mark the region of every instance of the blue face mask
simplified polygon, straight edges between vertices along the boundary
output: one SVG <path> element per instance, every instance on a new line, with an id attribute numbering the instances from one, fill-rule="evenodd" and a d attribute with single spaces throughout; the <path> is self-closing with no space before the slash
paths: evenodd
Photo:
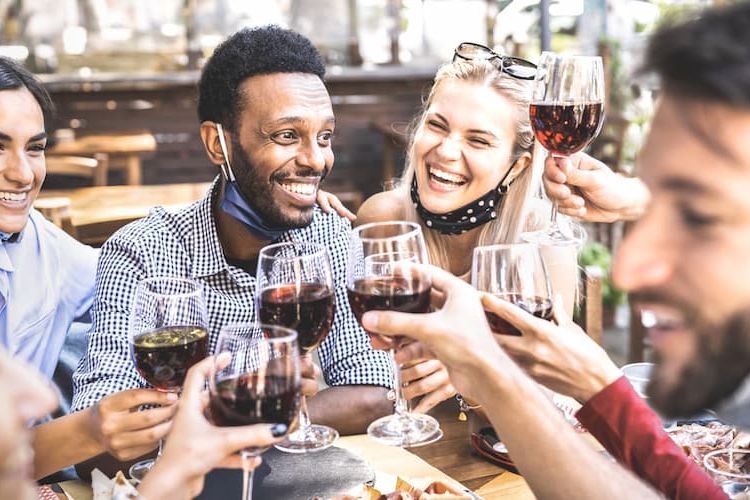
<path id="1" fill-rule="evenodd" d="M 243 224 L 253 235 L 261 240 L 274 241 L 280 238 L 288 229 L 269 226 L 265 223 L 261 214 L 256 210 L 242 193 L 238 186 L 229 161 L 222 125 L 216 124 L 220 144 L 225 160 L 221 167 L 225 180 L 224 194 L 219 206 L 223 211 Z"/>

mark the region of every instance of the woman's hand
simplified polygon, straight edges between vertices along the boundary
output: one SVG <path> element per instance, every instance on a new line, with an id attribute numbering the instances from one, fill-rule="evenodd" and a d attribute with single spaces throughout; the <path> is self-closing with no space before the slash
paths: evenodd
<path id="1" fill-rule="evenodd" d="M 400 348 L 396 353 L 396 360 L 401 366 L 401 381 L 403 385 L 403 394 L 405 399 L 409 400 L 420 397 L 421 399 L 413 411 L 418 412 L 426 412 L 441 402 L 455 395 L 456 391 L 451 383 L 446 367 L 439 361 L 433 358 L 420 342 L 414 342 Z"/>
<path id="2" fill-rule="evenodd" d="M 508 302 L 488 294 L 482 294 L 482 303 L 485 309 L 496 314 L 510 323 L 522 332 L 522 336 L 496 334 L 495 339 L 503 348 L 532 378 L 556 392 L 570 396 L 583 403 L 621 376 L 621 372 L 601 347 L 566 315 L 559 296 L 554 305 L 554 322 L 537 318 Z"/>
<path id="3" fill-rule="evenodd" d="M 337 196 L 329 192 L 319 189 L 317 193 L 317 202 L 324 213 L 329 214 L 335 211 L 339 215 L 348 219 L 353 222 L 357 219 L 356 215 L 346 208 Z"/>
<path id="4" fill-rule="evenodd" d="M 174 417 L 171 431 L 165 442 L 163 454 L 138 488 L 146 498 L 192 498 L 201 492 L 205 474 L 217 467 L 241 467 L 241 459 L 236 453 L 246 448 L 268 448 L 288 431 L 285 424 L 218 427 L 209 422 L 204 414 L 208 401 L 204 387 L 212 372 L 215 357 L 209 357 L 196 364 L 188 371 L 178 409 Z M 260 457 L 251 459 L 250 466 L 254 468 L 261 462 Z M 222 353 L 223 361 L 228 362 L 230 357 Z"/>

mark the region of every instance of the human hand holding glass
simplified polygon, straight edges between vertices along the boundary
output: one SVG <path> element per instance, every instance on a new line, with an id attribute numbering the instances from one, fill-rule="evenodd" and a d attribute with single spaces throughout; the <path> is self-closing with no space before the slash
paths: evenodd
<path id="1" fill-rule="evenodd" d="M 331 328 L 335 312 L 335 295 L 332 272 L 328 252 L 323 246 L 311 243 L 280 243 L 265 247 L 261 250 L 258 263 L 257 280 L 259 292 L 258 310 L 261 323 L 294 329 L 298 335 L 298 344 L 303 355 L 309 355 L 325 339 Z M 294 453 L 302 453 L 326 449 L 339 437 L 338 431 L 330 427 L 311 423 L 307 412 L 306 399 L 302 396 L 299 419 L 299 429 L 289 435 L 286 440 L 276 445 L 279 450 Z"/>
<path id="2" fill-rule="evenodd" d="M 419 266 L 428 262 L 427 252 L 420 226 L 411 222 L 369 223 L 357 228 L 352 232 L 347 273 L 347 293 L 352 310 L 360 323 L 364 313 L 371 310 L 389 310 L 413 313 L 427 313 L 430 307 L 430 276 Z M 368 332 L 374 349 L 388 349 L 392 357 L 396 398 L 394 415 L 383 417 L 371 423 L 368 429 L 368 435 L 386 444 L 407 447 L 427 444 L 440 438 L 442 434 L 437 421 L 428 415 L 410 413 L 408 403 L 403 396 L 399 367 L 394 358 L 394 353 L 402 341 L 402 337 L 387 337 Z"/>
<path id="3" fill-rule="evenodd" d="M 208 348 L 207 316 L 203 285 L 196 280 L 168 277 L 146 278 L 138 283 L 134 297 L 129 327 L 129 335 L 132 356 L 137 370 L 142 377 L 158 391 L 179 393 L 189 368 L 207 356 Z M 131 477 L 140 481 L 155 463 L 150 459 L 135 464 L 128 470 Z M 161 440 L 157 458 L 162 454 L 162 444 Z"/>
<path id="4" fill-rule="evenodd" d="M 289 329 L 271 325 L 248 323 L 223 327 L 217 343 L 217 354 L 214 372 L 209 380 L 210 405 L 211 417 L 215 425 L 223 427 L 243 426 L 257 424 L 279 424 L 290 428 L 297 417 L 300 405 L 300 357 L 297 341 L 297 333 Z M 261 454 L 266 448 L 254 447 L 244 449 L 241 453 L 243 460 L 243 500 L 250 500 L 252 495 L 253 470 L 249 463 L 250 459 Z M 227 363 L 224 353 L 231 354 L 231 360 Z"/>

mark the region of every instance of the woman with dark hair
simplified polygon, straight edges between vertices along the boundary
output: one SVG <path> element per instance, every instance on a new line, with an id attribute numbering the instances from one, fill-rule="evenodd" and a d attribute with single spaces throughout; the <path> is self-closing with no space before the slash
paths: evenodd
<path id="1" fill-rule="evenodd" d="M 46 125 L 53 111 L 53 105 L 43 86 L 30 72 L 14 61 L 0 57 L 0 348 L 4 348 L 15 358 L 24 360 L 51 380 L 64 342 L 72 321 L 87 312 L 93 300 L 98 251 L 78 242 L 43 217 L 33 206 L 46 175 L 45 154 L 47 139 Z M 135 458 L 151 450 L 151 439 L 158 439 L 167 433 L 171 425 L 168 421 L 175 411 L 175 398 L 151 389 L 138 389 L 114 394 L 102 400 L 99 405 L 37 426 L 33 429 L 34 467 L 37 477 L 42 477 L 107 450 L 122 460 Z M 159 426 L 144 430 L 124 418 L 131 410 L 145 404 L 162 406 L 143 413 Z M 68 445 L 75 438 L 76 446 Z"/>

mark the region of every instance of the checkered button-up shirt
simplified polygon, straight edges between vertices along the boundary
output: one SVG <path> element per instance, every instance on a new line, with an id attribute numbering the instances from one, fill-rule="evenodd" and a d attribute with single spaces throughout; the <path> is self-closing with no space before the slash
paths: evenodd
<path id="1" fill-rule="evenodd" d="M 247 322 L 255 320 L 256 279 L 244 271 L 227 263 L 220 245 L 212 212 L 213 187 L 205 198 L 173 214 L 159 207 L 153 209 L 148 217 L 132 223 L 121 229 L 103 246 L 97 270 L 97 289 L 92 311 L 93 324 L 87 352 L 73 377 L 74 393 L 72 408 L 78 410 L 89 407 L 106 395 L 131 388 L 149 386 L 136 371 L 131 355 L 128 333 L 129 318 L 136 284 L 144 278 L 162 276 L 194 278 L 204 283 L 209 322 L 210 350 L 214 352 L 220 328 L 228 324 Z M 292 230 L 284 234 L 280 241 L 313 242 L 323 245 L 329 251 L 334 278 L 337 304 L 333 327 L 319 349 L 322 370 L 327 383 L 332 386 L 362 384 L 390 387 L 392 383 L 391 362 L 386 352 L 373 350 L 365 333 L 357 322 L 349 306 L 346 291 L 346 268 L 350 227 L 349 222 L 334 214 L 325 214 L 316 206 L 312 223 L 304 228 Z"/>

